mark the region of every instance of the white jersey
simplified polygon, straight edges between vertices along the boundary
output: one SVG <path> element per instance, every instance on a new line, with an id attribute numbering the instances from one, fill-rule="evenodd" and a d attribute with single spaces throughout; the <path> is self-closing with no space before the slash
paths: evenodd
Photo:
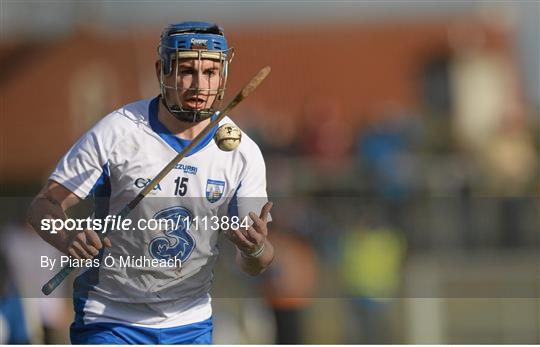
<path id="1" fill-rule="evenodd" d="M 115 230 L 107 234 L 113 246 L 100 252 L 101 266 L 84 269 L 74 283 L 76 319 L 81 323 L 114 322 L 158 328 L 164 328 L 188 324 L 204 320 L 211 316 L 210 291 L 213 268 L 218 255 L 217 242 L 220 229 L 217 225 L 223 221 L 222 217 L 235 215 L 243 222 L 251 210 L 258 214 L 267 200 L 265 164 L 257 144 L 244 133 L 239 148 L 230 152 L 220 151 L 213 139 L 217 126 L 159 184 L 129 215 L 134 230 Z M 109 114 L 84 135 L 66 154 L 50 177 L 83 199 L 90 195 L 96 196 L 95 218 L 117 213 L 190 142 L 172 135 L 157 118 L 158 98 L 132 103 Z M 128 266 L 127 259 L 181 260 L 181 266 L 164 267 L 156 266 Z M 159 220 L 168 219 L 176 221 L 175 226 L 159 230 L 142 230 L 137 228 L 139 220 Z M 219 124 L 234 123 L 226 116 Z M 104 267 L 104 259 L 115 260 Z M 198 223 L 187 223 L 196 219 Z"/>

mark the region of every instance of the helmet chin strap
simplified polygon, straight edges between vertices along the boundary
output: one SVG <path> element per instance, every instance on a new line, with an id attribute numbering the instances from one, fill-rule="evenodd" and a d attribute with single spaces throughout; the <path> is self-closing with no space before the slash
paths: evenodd
<path id="1" fill-rule="evenodd" d="M 209 118 L 215 113 L 215 110 L 212 108 L 198 110 L 192 109 L 184 109 L 176 105 L 169 106 L 162 94 L 160 97 L 162 103 L 169 112 L 177 119 L 184 122 L 188 122 L 197 123 Z"/>

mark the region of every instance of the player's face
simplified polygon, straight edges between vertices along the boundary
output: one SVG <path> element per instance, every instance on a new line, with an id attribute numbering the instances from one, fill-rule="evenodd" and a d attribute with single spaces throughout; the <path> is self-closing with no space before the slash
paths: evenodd
<path id="1" fill-rule="evenodd" d="M 207 59 L 197 60 L 199 59 L 180 59 L 177 64 L 173 60 L 173 69 L 170 75 L 164 77 L 165 84 L 169 86 L 177 86 L 177 93 L 172 89 L 168 89 L 166 93 L 178 94 L 176 95 L 169 95 L 169 100 L 174 100 L 185 109 L 205 109 L 211 107 L 217 96 L 220 85 L 221 63 L 218 61 Z"/>

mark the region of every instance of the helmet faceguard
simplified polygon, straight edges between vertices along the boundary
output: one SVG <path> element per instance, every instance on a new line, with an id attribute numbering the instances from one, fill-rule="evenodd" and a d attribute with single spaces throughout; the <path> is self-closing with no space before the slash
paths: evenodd
<path id="1" fill-rule="evenodd" d="M 203 22 L 184 22 L 171 25 L 162 32 L 158 52 L 161 63 L 160 83 L 161 97 L 163 104 L 173 116 L 182 121 L 189 122 L 199 122 L 212 116 L 216 111 L 219 104 L 223 98 L 226 86 L 228 71 L 228 65 L 232 59 L 234 51 L 228 48 L 226 39 L 222 29 L 214 24 Z M 212 60 L 219 63 L 219 85 L 216 89 L 201 88 L 199 83 L 193 88 L 186 88 L 178 85 L 179 63 L 184 60 L 198 60 L 201 67 L 202 60 Z M 201 95 L 216 97 L 210 106 L 203 109 L 187 108 L 183 106 L 179 95 L 183 92 L 190 92 L 196 98 Z M 166 84 L 165 77 L 174 73 L 174 84 Z"/>

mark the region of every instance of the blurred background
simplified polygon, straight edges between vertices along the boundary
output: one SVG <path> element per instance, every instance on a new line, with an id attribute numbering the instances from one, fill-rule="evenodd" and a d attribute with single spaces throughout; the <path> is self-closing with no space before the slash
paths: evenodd
<path id="1" fill-rule="evenodd" d="M 276 262 L 264 276 L 254 279 L 243 275 L 235 268 L 230 244 L 225 243 L 214 286 L 215 343 L 540 343 L 539 173 L 540 47 L 540 10 L 538 1 L 328 1 L 255 1 L 250 3 L 239 1 L 0 1 L 0 95 L 1 265 L 2 287 L 0 303 L 0 342 L 66 343 L 72 315 L 70 299 L 29 298 L 24 288 L 41 286 L 46 279 L 36 274 L 37 261 L 32 255 L 56 253 L 24 225 L 23 218 L 29 199 L 36 194 L 68 147 L 102 117 L 123 104 L 159 94 L 154 65 L 159 34 L 166 24 L 188 20 L 211 20 L 224 27 L 230 44 L 236 49 L 228 86 L 229 99 L 265 64 L 273 68 L 268 80 L 231 115 L 244 131 L 259 143 L 266 160 L 269 195 L 275 204 L 271 238 L 278 252 Z"/>

